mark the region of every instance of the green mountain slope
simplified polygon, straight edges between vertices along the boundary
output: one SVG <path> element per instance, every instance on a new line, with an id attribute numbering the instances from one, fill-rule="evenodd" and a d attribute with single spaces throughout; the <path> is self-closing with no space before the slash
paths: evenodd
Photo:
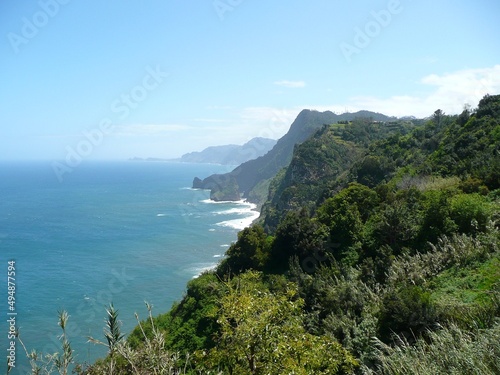
<path id="1" fill-rule="evenodd" d="M 389 121 L 394 119 L 380 114 L 366 111 L 337 115 L 331 112 L 322 112 L 307 110 L 302 110 L 291 126 L 289 131 L 280 139 L 271 151 L 260 157 L 242 164 L 229 173 L 222 175 L 212 175 L 203 180 L 196 178 L 193 184 L 194 188 L 212 189 L 212 196 L 220 196 L 222 200 L 232 200 L 239 192 L 244 198 L 248 198 L 256 203 L 262 203 L 266 196 L 262 194 L 262 190 L 267 191 L 269 180 L 273 177 L 284 167 L 290 163 L 295 145 L 300 144 L 325 124 L 330 124 L 339 121 L 350 121 L 361 116 L 370 117 L 375 121 Z M 224 191 L 224 194 L 217 194 Z"/>

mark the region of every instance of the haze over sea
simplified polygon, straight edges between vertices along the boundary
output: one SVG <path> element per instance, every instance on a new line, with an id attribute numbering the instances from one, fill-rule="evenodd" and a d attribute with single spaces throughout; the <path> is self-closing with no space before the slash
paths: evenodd
<path id="1" fill-rule="evenodd" d="M 16 261 L 16 325 L 27 348 L 50 353 L 61 349 L 57 336 L 61 333 L 57 323 L 58 310 L 66 310 L 70 316 L 68 328 L 69 337 L 79 363 L 92 361 L 105 354 L 105 348 L 86 343 L 89 335 L 102 340 L 106 305 L 112 302 L 119 311 L 124 333 L 128 333 L 136 326 L 135 311 L 143 320 L 147 314 L 144 301 L 152 303 L 154 315 L 167 312 L 173 302 L 181 300 L 187 281 L 216 264 L 236 237 L 237 231 L 248 225 L 258 216 L 250 204 L 230 202 L 216 203 L 209 200 L 209 192 L 190 188 L 193 178 L 230 171 L 230 167 L 217 165 L 153 162 L 85 162 L 63 177 L 60 183 L 48 162 L 2 162 L 0 166 L 0 227 L 1 293 L 4 297 L 0 306 L 2 317 L 7 317 L 7 261 Z M 8 325 L 7 319 L 2 319 L 0 369 L 5 369 Z M 27 365 L 24 352 L 18 343 L 17 348 L 18 366 Z M 14 374 L 21 373 L 19 366 Z"/>

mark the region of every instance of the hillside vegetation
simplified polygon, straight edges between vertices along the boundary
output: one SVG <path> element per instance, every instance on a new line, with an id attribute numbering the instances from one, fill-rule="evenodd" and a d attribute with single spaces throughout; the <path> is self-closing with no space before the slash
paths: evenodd
<path id="1" fill-rule="evenodd" d="M 362 111 L 337 115 L 329 111 L 323 112 L 308 110 L 303 110 L 299 114 L 288 131 L 267 154 L 242 164 L 229 173 L 210 176 L 202 180 L 196 177 L 193 187 L 198 188 L 210 189 L 212 198 L 216 200 L 237 200 L 242 196 L 250 201 L 259 205 L 263 204 L 267 198 L 267 192 L 271 179 L 283 168 L 289 165 L 296 145 L 302 143 L 325 124 L 330 124 L 338 121 L 347 122 L 360 117 L 370 118 L 375 121 L 390 121 L 395 119 L 378 113 Z"/>
<path id="2" fill-rule="evenodd" d="M 80 371 L 86 374 L 117 373 L 122 374 L 427 374 L 500 374 L 500 253 L 499 245 L 500 191 L 500 95 L 483 97 L 476 110 L 465 110 L 458 116 L 449 116 L 438 110 L 423 123 L 399 121 L 382 123 L 366 119 L 322 125 L 306 140 L 294 148 L 289 166 L 278 173 L 270 183 L 261 221 L 241 231 L 215 272 L 206 273 L 189 283 L 184 298 L 166 313 L 142 322 L 126 340 L 111 328 L 117 325 L 108 319 L 110 355 L 105 359 Z"/>

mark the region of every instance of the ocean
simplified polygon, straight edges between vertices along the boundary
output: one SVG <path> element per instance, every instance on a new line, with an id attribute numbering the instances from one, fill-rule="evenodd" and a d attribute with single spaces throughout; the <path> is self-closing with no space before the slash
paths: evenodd
<path id="1" fill-rule="evenodd" d="M 59 181 L 49 162 L 0 162 L 0 296 L 1 331 L 0 338 L 0 371 L 6 368 L 6 357 L 12 348 L 9 330 L 17 329 L 27 349 L 50 353 L 60 351 L 58 311 L 65 310 L 69 315 L 67 332 L 78 363 L 91 362 L 105 355 L 105 348 L 86 342 L 89 335 L 104 341 L 103 332 L 106 315 L 105 308 L 111 301 L 119 312 L 123 332 L 128 333 L 136 326 L 135 313 L 142 319 L 147 317 L 145 301 L 153 305 L 153 314 L 166 313 L 174 302 L 182 299 L 187 282 L 206 270 L 214 267 L 237 236 L 237 232 L 250 224 L 258 215 L 253 205 L 245 202 L 214 202 L 209 199 L 209 191 L 190 189 L 193 178 L 228 172 L 231 167 L 216 165 L 158 162 L 84 162 Z M 24 350 L 18 341 L 15 346 L 16 368 L 10 374 L 24 374 L 27 364 Z M 9 265 L 15 274 L 8 284 Z"/>

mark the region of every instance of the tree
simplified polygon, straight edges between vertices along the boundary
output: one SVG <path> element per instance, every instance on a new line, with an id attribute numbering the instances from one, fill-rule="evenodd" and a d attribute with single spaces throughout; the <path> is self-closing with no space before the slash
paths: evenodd
<path id="1" fill-rule="evenodd" d="M 221 264 L 218 269 L 220 273 L 225 274 L 230 272 L 235 273 L 244 272 L 245 270 L 252 269 L 261 270 L 267 262 L 269 255 L 269 244 L 266 233 L 265 233 L 261 225 L 253 225 L 238 233 L 238 240 L 227 250 L 227 257 Z"/>
<path id="2" fill-rule="evenodd" d="M 382 182 L 385 176 L 385 172 L 383 168 L 379 157 L 373 156 L 367 156 L 361 161 L 356 169 L 357 175 L 357 182 L 372 188 Z"/>
<path id="3" fill-rule="evenodd" d="M 334 255 L 338 258 L 342 258 L 344 254 L 357 246 L 362 239 L 362 231 L 363 225 L 362 218 L 357 203 L 353 202 L 340 192 L 334 197 L 327 200 L 318 210 L 318 220 L 328 227 L 331 242 L 337 244 L 338 249 Z"/>
<path id="4" fill-rule="evenodd" d="M 441 109 L 437 109 L 434 113 L 432 118 L 437 127 L 439 128 L 441 124 L 441 121 L 445 114 Z"/>
<path id="5" fill-rule="evenodd" d="M 303 300 L 299 298 L 296 285 L 291 283 L 280 293 L 271 293 L 262 282 L 262 275 L 257 272 L 249 271 L 227 283 L 228 292 L 220 301 L 220 309 L 217 315 L 221 330 L 217 346 L 209 351 L 197 354 L 205 365 L 202 370 L 222 370 L 228 374 L 301 374 L 305 375 L 316 374 L 347 374 L 352 373 L 357 364 L 354 358 L 338 343 L 325 336 L 315 336 L 307 333 L 302 325 L 302 312 Z"/>
<path id="6" fill-rule="evenodd" d="M 473 194 L 460 194 L 452 198 L 450 214 L 452 220 L 456 223 L 459 232 L 464 233 L 470 233 L 485 232 L 490 216 L 490 206 L 485 197 L 484 197 L 476 193 Z"/>
<path id="7" fill-rule="evenodd" d="M 311 255 L 318 254 L 323 251 L 323 243 L 325 240 L 320 230 L 320 224 L 310 218 L 305 210 L 301 210 L 300 212 L 290 211 L 280 223 L 277 229 L 274 241 L 271 249 L 270 266 L 273 271 L 280 271 L 288 268 L 290 258 L 297 255 L 301 260 Z"/>

